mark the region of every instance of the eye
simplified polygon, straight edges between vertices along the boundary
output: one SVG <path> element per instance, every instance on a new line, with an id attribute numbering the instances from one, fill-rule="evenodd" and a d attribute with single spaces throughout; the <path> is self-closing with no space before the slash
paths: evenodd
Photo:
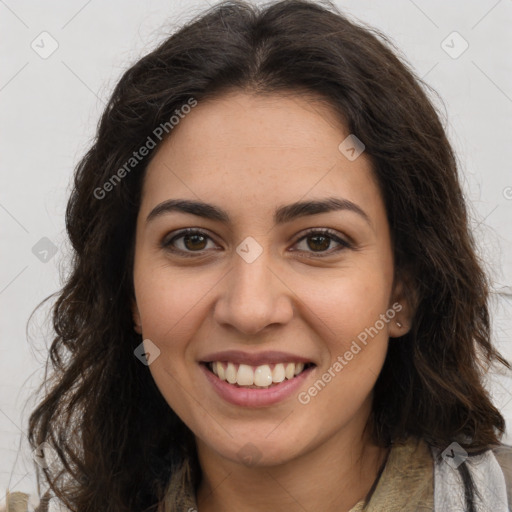
<path id="1" fill-rule="evenodd" d="M 162 247 L 171 251 L 172 252 L 180 252 L 185 256 L 192 255 L 186 253 L 197 253 L 206 249 L 207 240 L 211 240 L 211 237 L 204 232 L 196 229 L 189 228 L 180 232 L 170 239 L 165 238 L 162 242 Z M 183 242 L 181 242 L 182 247 L 176 247 L 175 242 L 179 240 Z"/>
<path id="2" fill-rule="evenodd" d="M 317 229 L 313 228 L 307 231 L 306 235 L 299 239 L 295 244 L 307 240 L 311 240 L 305 244 L 307 248 L 311 248 L 314 255 L 313 257 L 322 257 L 329 256 L 344 249 L 350 248 L 353 246 L 349 242 L 340 238 L 335 231 L 328 229 Z M 330 246 L 333 241 L 340 246 L 328 252 L 326 251 Z M 311 252 L 302 250 L 299 249 L 300 252 Z"/>
<path id="3" fill-rule="evenodd" d="M 298 249 L 299 252 L 312 252 L 315 257 L 323 257 L 331 255 L 344 249 L 352 247 L 351 243 L 340 238 L 334 230 L 312 228 L 294 244 L 296 245 L 305 240 L 312 240 L 305 245 L 312 250 L 302 249 Z M 186 257 L 199 255 L 207 249 L 208 240 L 212 240 L 210 236 L 203 231 L 191 228 L 188 228 L 181 231 L 171 238 L 164 238 L 161 244 L 162 247 L 174 253 L 179 253 Z M 325 250 L 330 247 L 332 242 L 338 243 L 339 247 L 328 252 Z M 176 246 L 181 244 L 181 248 Z M 178 240 L 181 243 L 177 244 Z"/>

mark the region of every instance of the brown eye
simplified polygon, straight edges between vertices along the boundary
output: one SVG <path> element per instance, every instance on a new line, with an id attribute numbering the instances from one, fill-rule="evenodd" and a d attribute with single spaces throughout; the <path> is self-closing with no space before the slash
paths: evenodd
<path id="1" fill-rule="evenodd" d="M 201 250 L 205 248 L 205 239 L 207 238 L 202 235 L 198 234 L 193 234 L 189 235 L 183 235 L 183 243 L 186 248 L 190 250 Z"/>
<path id="2" fill-rule="evenodd" d="M 351 248 L 351 244 L 348 242 L 342 239 L 329 229 L 319 230 L 312 229 L 296 243 L 299 243 L 306 240 L 306 249 L 299 249 L 300 252 L 313 253 L 321 253 L 314 256 L 322 257 L 331 255 L 347 248 Z M 327 252 L 332 243 L 333 242 L 338 243 L 338 248 Z"/>
<path id="3" fill-rule="evenodd" d="M 313 242 L 308 243 L 308 247 L 315 251 L 320 251 L 327 250 L 330 245 L 332 240 L 328 237 L 321 235 L 316 235 L 312 236 L 309 236 L 305 239 Z"/>
<path id="4" fill-rule="evenodd" d="M 207 249 L 208 241 L 212 239 L 205 233 L 201 231 L 192 229 L 188 229 L 181 232 L 169 239 L 164 239 L 161 244 L 162 248 L 168 249 L 173 252 L 178 252 L 188 256 L 188 253 L 199 253 Z"/>

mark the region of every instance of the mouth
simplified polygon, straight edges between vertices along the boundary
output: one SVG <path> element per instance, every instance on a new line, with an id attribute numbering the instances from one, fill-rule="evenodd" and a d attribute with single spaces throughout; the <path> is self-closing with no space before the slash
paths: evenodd
<path id="1" fill-rule="evenodd" d="M 272 363 L 255 366 L 235 363 L 228 361 L 204 361 L 199 364 L 205 366 L 207 370 L 221 380 L 237 388 L 256 389 L 268 389 L 277 386 L 285 381 L 294 379 L 310 368 L 315 367 L 315 363 L 310 362 L 306 363 L 300 362 Z"/>

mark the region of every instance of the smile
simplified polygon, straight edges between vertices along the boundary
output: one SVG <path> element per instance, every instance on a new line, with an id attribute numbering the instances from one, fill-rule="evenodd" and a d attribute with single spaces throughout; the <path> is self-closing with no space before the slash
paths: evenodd
<path id="1" fill-rule="evenodd" d="M 251 389 L 266 389 L 276 385 L 286 380 L 290 380 L 315 364 L 312 363 L 293 362 L 283 363 L 265 364 L 257 366 L 253 366 L 245 364 L 238 364 L 231 362 L 214 361 L 206 364 L 209 370 L 215 374 L 220 379 L 238 387 L 245 387 Z"/>
<path id="2" fill-rule="evenodd" d="M 270 406 L 285 400 L 300 391 L 300 389 L 317 368 L 314 363 L 283 363 L 265 364 L 255 367 L 248 365 L 214 361 L 216 362 L 203 362 L 198 365 L 208 384 L 218 397 L 229 403 L 237 406 L 257 408 Z M 251 382 L 251 378 L 253 384 L 238 384 L 239 375 L 241 382 Z M 267 385 L 261 386 L 254 383 L 260 382 Z M 283 379 L 278 382 L 273 381 L 276 374 L 276 380 Z"/>

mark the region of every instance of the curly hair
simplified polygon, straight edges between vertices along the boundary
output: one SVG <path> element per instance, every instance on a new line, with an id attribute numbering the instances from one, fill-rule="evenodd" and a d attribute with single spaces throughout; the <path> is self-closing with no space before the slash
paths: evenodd
<path id="1" fill-rule="evenodd" d="M 326 101 L 350 131 L 363 141 L 386 206 L 395 260 L 395 275 L 405 279 L 417 307 L 409 332 L 391 344 L 375 387 L 371 423 L 375 442 L 382 446 L 414 434 L 441 449 L 456 440 L 472 455 L 498 444 L 506 425 L 483 385 L 483 375 L 495 361 L 512 368 L 492 344 L 488 304 L 490 286 L 469 227 L 468 212 L 459 181 L 457 161 L 441 123 L 441 115 L 427 94 L 431 90 L 415 73 L 381 32 L 350 20 L 333 5 L 304 0 L 283 0 L 260 8 L 241 1 L 223 2 L 190 21 L 124 72 L 102 114 L 93 144 L 78 164 L 66 212 L 66 228 L 73 250 L 72 266 L 52 309 L 54 334 L 47 362 L 53 368 L 42 397 L 29 419 L 29 440 L 33 447 L 47 441 L 58 453 L 58 469 L 45 468 L 44 474 L 52 491 L 70 508 L 79 512 L 157 510 L 175 463 L 186 459 L 197 465 L 194 435 L 163 399 L 147 367 L 133 355 L 142 338 L 134 330 L 130 304 L 134 296 L 133 267 L 135 228 L 145 170 L 170 129 L 151 151 L 103 193 L 99 193 L 159 126 L 192 97 L 199 102 L 236 89 L 254 94 L 312 94 Z"/>

